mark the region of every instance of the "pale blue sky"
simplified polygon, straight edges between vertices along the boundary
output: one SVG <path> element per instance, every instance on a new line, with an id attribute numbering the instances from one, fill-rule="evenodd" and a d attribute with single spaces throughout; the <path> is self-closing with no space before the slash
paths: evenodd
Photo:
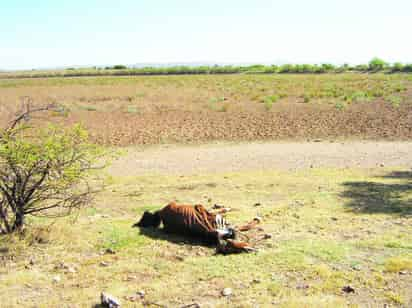
<path id="1" fill-rule="evenodd" d="M 412 62 L 412 0 L 406 0 L 271 0 L 83 0 L 58 1 L 54 0 L 0 0 L 0 69 L 23 69 L 77 65 L 129 64 L 147 62 L 189 62 L 198 61 L 221 62 L 272 62 L 317 63 L 326 62 L 341 63 L 345 62 L 356 63 L 366 62 L 376 55 L 388 61 Z"/>

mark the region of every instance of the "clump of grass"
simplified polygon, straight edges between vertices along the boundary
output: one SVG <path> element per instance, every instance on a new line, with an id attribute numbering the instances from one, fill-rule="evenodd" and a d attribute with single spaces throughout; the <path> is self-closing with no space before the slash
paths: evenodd
<path id="1" fill-rule="evenodd" d="M 97 111 L 97 107 L 92 105 L 80 105 L 79 108 L 83 110 L 90 111 Z"/>
<path id="2" fill-rule="evenodd" d="M 371 98 L 367 92 L 359 91 L 355 91 L 357 92 L 352 93 L 351 98 L 352 101 L 357 102 L 367 102 L 371 100 Z"/>
<path id="3" fill-rule="evenodd" d="M 223 104 L 223 102 L 227 100 L 226 98 L 222 96 L 223 97 L 213 97 L 209 99 L 209 103 L 208 105 L 209 109 L 220 112 L 227 112 L 229 108 L 229 106 L 227 103 Z"/>
<path id="4" fill-rule="evenodd" d="M 266 110 L 268 111 L 272 108 L 274 103 L 275 103 L 280 99 L 279 95 L 271 95 L 264 97 L 263 102 Z"/>
<path id="5" fill-rule="evenodd" d="M 398 294 L 393 292 L 387 292 L 384 294 L 386 298 L 392 301 L 392 302 L 397 304 L 400 305 L 404 304 L 404 300 L 401 295 Z"/>
<path id="6" fill-rule="evenodd" d="M 71 109 L 65 106 L 59 106 L 57 109 L 52 111 L 52 116 L 59 117 L 68 117 L 68 114 L 69 116 Z"/>
<path id="7" fill-rule="evenodd" d="M 336 109 L 341 111 L 345 109 L 346 108 L 346 104 L 343 102 L 339 102 L 341 101 L 335 103 L 335 107 Z"/>
<path id="8" fill-rule="evenodd" d="M 388 272 L 398 272 L 404 270 L 412 270 L 412 258 L 410 257 L 405 257 L 400 256 L 396 257 L 393 257 L 386 260 L 385 265 L 385 270 Z"/>
<path id="9" fill-rule="evenodd" d="M 140 109 L 138 106 L 132 105 L 128 105 L 125 112 L 128 113 L 135 114 L 139 114 L 141 110 Z"/>
<path id="10" fill-rule="evenodd" d="M 304 99 L 304 103 L 309 103 L 311 99 L 311 96 L 308 94 L 304 94 L 303 99 Z"/>
<path id="11" fill-rule="evenodd" d="M 396 85 L 395 86 L 394 88 L 395 92 L 402 92 L 406 91 L 407 88 L 406 87 L 403 83 L 400 83 Z"/>
<path id="12" fill-rule="evenodd" d="M 399 107 L 401 103 L 401 97 L 393 95 L 390 96 L 385 99 L 391 104 L 391 105 L 395 107 Z"/>
<path id="13" fill-rule="evenodd" d="M 269 284 L 267 288 L 268 292 L 273 296 L 278 297 L 280 296 L 283 290 L 283 289 L 282 285 L 278 282 L 273 282 Z"/>

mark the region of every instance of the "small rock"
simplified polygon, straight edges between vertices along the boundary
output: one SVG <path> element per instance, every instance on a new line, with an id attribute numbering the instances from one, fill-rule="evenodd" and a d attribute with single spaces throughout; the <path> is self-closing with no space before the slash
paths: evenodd
<path id="1" fill-rule="evenodd" d="M 140 298 L 144 298 L 145 296 L 145 291 L 143 290 L 139 290 L 137 293 L 137 294 Z"/>
<path id="2" fill-rule="evenodd" d="M 385 167 L 385 164 L 384 163 L 380 163 L 380 167 Z"/>
<path id="3" fill-rule="evenodd" d="M 61 281 L 61 277 L 58 275 L 53 277 L 53 282 L 55 283 L 59 283 Z"/>
<path id="4" fill-rule="evenodd" d="M 251 281 L 256 284 L 261 283 L 261 280 L 260 279 L 256 279 L 256 278 Z"/>
<path id="5" fill-rule="evenodd" d="M 138 300 L 138 296 L 126 296 L 125 299 L 131 302 L 134 302 Z"/>
<path id="6" fill-rule="evenodd" d="M 176 259 L 176 260 L 180 261 L 184 261 L 185 259 L 185 257 L 180 255 L 179 255 L 175 257 Z"/>
<path id="7" fill-rule="evenodd" d="M 264 234 L 263 237 L 263 239 L 271 239 L 273 237 L 272 234 Z"/>
<path id="8" fill-rule="evenodd" d="M 116 254 L 116 253 L 113 249 L 109 248 L 108 247 L 105 251 L 105 254 Z"/>
<path id="9" fill-rule="evenodd" d="M 230 288 L 224 288 L 222 291 L 222 295 L 226 297 L 231 295 L 232 293 L 232 289 Z"/>
<path id="10" fill-rule="evenodd" d="M 213 209 L 220 209 L 224 208 L 224 206 L 219 204 L 214 204 Z"/>
<path id="11" fill-rule="evenodd" d="M 259 203 L 255 203 L 254 206 L 257 207 L 261 206 L 261 203 L 257 202 Z"/>
<path id="12" fill-rule="evenodd" d="M 136 280 L 139 278 L 135 275 L 130 275 L 124 280 L 129 281 Z"/>
<path id="13" fill-rule="evenodd" d="M 355 289 L 350 286 L 344 286 L 342 289 L 343 292 L 348 293 L 355 293 Z"/>
<path id="14" fill-rule="evenodd" d="M 73 267 L 68 267 L 67 270 L 68 273 L 72 273 L 72 274 L 76 273 L 76 269 Z"/>
<path id="15" fill-rule="evenodd" d="M 356 271 L 361 271 L 362 270 L 362 266 L 358 264 L 354 264 L 356 265 L 352 265 L 351 268 Z"/>
<path id="16" fill-rule="evenodd" d="M 406 275 L 409 273 L 406 271 L 401 270 L 403 271 L 399 271 L 399 275 Z"/>
<path id="17" fill-rule="evenodd" d="M 336 217 L 331 217 L 331 220 L 336 221 L 339 219 Z"/>
<path id="18" fill-rule="evenodd" d="M 304 283 L 301 283 L 297 285 L 296 288 L 297 289 L 303 290 L 308 289 L 309 289 L 309 285 Z"/>
<path id="19" fill-rule="evenodd" d="M 107 307 L 111 308 L 120 307 L 120 301 L 116 298 L 109 294 L 102 292 L 101 295 L 101 304 L 103 307 Z"/>
<path id="20" fill-rule="evenodd" d="M 105 262 L 106 261 L 101 261 L 100 264 L 100 266 L 105 267 L 109 266 L 109 263 Z"/>

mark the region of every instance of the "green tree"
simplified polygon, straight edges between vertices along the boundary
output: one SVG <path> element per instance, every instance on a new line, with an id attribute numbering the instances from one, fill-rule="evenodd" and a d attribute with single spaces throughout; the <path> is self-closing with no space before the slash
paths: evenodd
<path id="1" fill-rule="evenodd" d="M 387 63 L 383 60 L 379 58 L 375 57 L 369 63 L 369 70 L 374 71 L 380 71 L 384 69 L 387 65 Z"/>
<path id="2" fill-rule="evenodd" d="M 397 62 L 393 64 L 392 68 L 392 72 L 401 72 L 403 70 L 404 66 L 402 63 Z"/>
<path id="3" fill-rule="evenodd" d="M 9 233 L 22 229 L 25 224 L 27 215 L 37 216 L 58 217 L 69 214 L 74 210 L 86 205 L 96 191 L 92 190 L 88 182 L 88 178 L 99 155 L 97 148 L 89 143 L 86 131 L 77 125 L 71 128 L 64 128 L 57 126 L 49 126 L 39 129 L 33 128 L 21 123 L 31 112 L 26 112 L 15 121 L 10 127 L 0 132 L 0 233 Z"/>

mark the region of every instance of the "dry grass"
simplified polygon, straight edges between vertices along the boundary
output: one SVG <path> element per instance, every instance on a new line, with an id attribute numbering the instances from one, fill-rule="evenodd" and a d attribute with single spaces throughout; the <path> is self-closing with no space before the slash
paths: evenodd
<path id="1" fill-rule="evenodd" d="M 103 289 L 120 298 L 126 306 L 141 305 L 146 301 L 176 307 L 195 302 L 205 307 L 249 307 L 259 304 L 264 307 L 275 305 L 286 307 L 310 307 L 377 306 L 387 302 L 392 305 L 411 304 L 412 275 L 410 265 L 412 261 L 410 217 L 403 215 L 411 212 L 410 202 L 411 190 L 402 191 L 404 214 L 397 212 L 360 212 L 351 205 L 353 201 L 345 192 L 354 189 L 342 184 L 350 182 L 372 182 L 384 185 L 405 184 L 410 178 L 382 178 L 391 170 L 309 169 L 290 173 L 274 171 L 184 176 L 167 176 L 147 175 L 136 177 L 109 177 L 107 191 L 100 195 L 93 206 L 83 211 L 77 220 L 62 219 L 47 228 L 51 221 L 31 221 L 36 227 L 22 241 L 15 238 L 1 238 L 0 247 L 9 249 L 9 253 L 3 253 L 0 274 L 0 294 L 7 294 L 2 300 L 2 307 L 19 307 L 23 306 L 54 307 L 71 306 L 86 307 L 97 303 L 99 294 Z M 130 227 L 145 210 L 157 209 L 172 200 L 210 205 L 217 203 L 232 207 L 234 211 L 228 215 L 229 220 L 237 224 L 248 220 L 258 214 L 262 216 L 264 232 L 273 234 L 273 238 L 259 243 L 260 253 L 247 255 L 215 256 L 213 248 L 201 246 L 178 237 L 168 237 L 157 231 L 142 233 Z M 145 299 L 132 302 L 128 299 L 139 290 L 146 291 Z M 233 288 L 233 295 L 227 298 L 221 296 L 220 291 L 226 287 Z M 76 269 L 76 273 L 70 273 L 58 266 L 62 262 Z M 355 289 L 355 294 L 345 294 L 341 289 L 348 284 Z M 101 254 L 107 247 L 115 250 L 116 254 Z M 53 282 L 53 278 L 59 274 L 61 282 Z M 384 193 L 382 202 L 391 203 Z M 101 266 L 102 260 L 109 266 Z"/>

